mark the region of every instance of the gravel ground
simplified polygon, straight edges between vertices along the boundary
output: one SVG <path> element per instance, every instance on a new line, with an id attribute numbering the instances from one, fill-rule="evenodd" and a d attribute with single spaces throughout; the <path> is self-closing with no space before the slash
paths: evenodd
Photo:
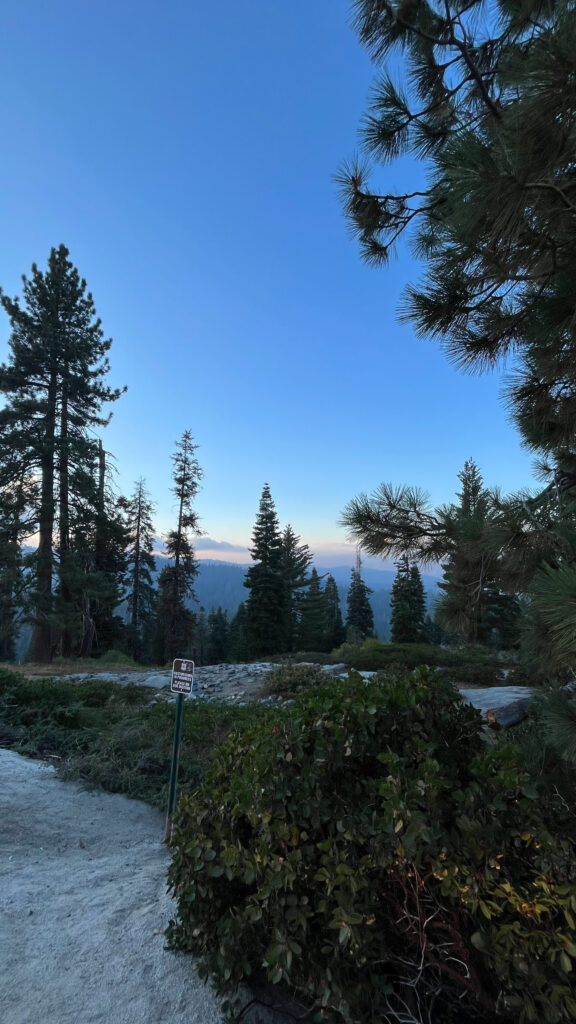
<path id="1" fill-rule="evenodd" d="M 165 952 L 163 933 L 173 910 L 165 890 L 165 878 L 169 854 L 163 843 L 163 816 L 141 802 L 114 795 L 85 791 L 75 784 L 58 781 L 51 766 L 0 749 L 0 1016 L 3 1024 L 222 1024 L 217 999 L 196 975 L 190 959 Z"/>

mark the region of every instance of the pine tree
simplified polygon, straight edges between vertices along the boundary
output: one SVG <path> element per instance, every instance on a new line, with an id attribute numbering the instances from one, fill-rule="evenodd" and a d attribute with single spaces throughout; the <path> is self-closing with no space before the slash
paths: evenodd
<path id="1" fill-rule="evenodd" d="M 433 645 L 438 646 L 448 641 L 448 635 L 441 625 L 429 614 L 427 614 L 424 621 L 422 636 L 422 642 L 428 645 Z"/>
<path id="2" fill-rule="evenodd" d="M 396 564 L 397 572 L 393 583 L 391 597 L 391 638 L 393 643 L 418 643 L 422 638 L 424 624 L 426 604 L 424 590 L 420 573 L 416 563 L 411 564 L 408 555 L 404 554 Z"/>
<path id="3" fill-rule="evenodd" d="M 324 618 L 325 628 L 323 645 L 318 649 L 329 652 L 338 647 L 345 641 L 345 631 L 341 611 L 337 585 L 333 576 L 329 575 L 326 580 L 323 596 L 324 604 Z"/>
<path id="4" fill-rule="evenodd" d="M 489 606 L 498 592 L 494 578 L 497 551 L 492 550 L 489 539 L 490 507 L 490 495 L 484 487 L 482 477 L 474 461 L 469 458 L 458 476 L 463 488 L 457 495 L 460 503 L 454 508 L 452 541 L 448 559 L 443 565 L 444 575 L 443 580 L 439 585 L 442 595 L 436 606 L 437 619 L 451 632 L 462 634 L 470 645 L 489 638 Z"/>
<path id="5" fill-rule="evenodd" d="M 49 662 L 63 632 L 67 649 L 67 623 L 73 618 L 73 598 L 69 588 L 69 560 L 72 505 L 95 494 L 75 493 L 85 480 L 81 469 L 97 459 L 97 443 L 91 432 L 109 421 L 100 413 L 103 404 L 117 400 L 122 390 L 108 388 L 103 381 L 109 369 L 107 355 L 112 341 L 104 339 L 91 294 L 86 292 L 86 285 L 68 258 L 69 252 L 63 245 L 51 251 L 46 274 L 33 265 L 31 279 L 23 278 L 24 305 L 2 293 L 0 301 L 11 322 L 10 360 L 0 367 L 0 392 L 6 396 L 7 404 L 0 412 L 0 428 L 3 449 L 2 476 L 8 484 L 21 478 L 23 474 L 38 474 L 39 492 L 35 516 L 39 542 L 33 562 L 33 634 L 31 654 L 34 661 Z M 54 577 L 58 576 L 58 597 L 65 619 L 64 630 L 56 612 Z"/>
<path id="6" fill-rule="evenodd" d="M 485 370 L 514 353 L 514 371 L 507 376 L 504 397 L 527 447 L 544 457 L 541 466 L 551 479 L 548 501 L 575 487 L 576 353 L 576 205 L 573 200 L 575 154 L 573 84 L 576 71 L 576 22 L 572 0 L 494 4 L 481 0 L 464 6 L 456 0 L 415 0 L 411 4 L 357 0 L 357 30 L 382 72 L 364 128 L 364 143 L 369 157 L 383 163 L 413 153 L 425 163 L 426 179 L 422 188 L 405 194 L 370 188 L 371 168 L 354 163 L 339 174 L 347 210 L 368 263 L 384 264 L 401 235 L 416 228 L 415 247 L 428 268 L 422 286 L 408 288 L 403 314 L 422 336 L 438 338 L 458 368 Z M 562 619 L 562 601 L 554 611 L 555 595 L 564 592 L 566 569 L 573 572 L 576 592 L 576 559 L 565 554 L 567 534 L 574 529 L 573 512 L 569 509 L 556 526 L 551 509 L 547 541 L 542 547 L 552 551 L 532 573 L 558 572 L 558 578 L 535 577 L 529 588 L 532 614 L 541 602 L 546 615 Z M 513 513 L 523 533 L 511 537 L 517 553 L 526 548 L 531 563 L 540 546 L 543 512 L 521 496 Z M 564 662 L 569 636 L 551 635 L 542 617 L 530 626 L 532 657 L 541 663 Z M 389 68 L 399 68 L 399 81 L 392 81 Z M 513 620 L 519 608 L 508 602 L 507 609 Z M 474 622 L 463 623 L 473 637 Z M 549 597 L 540 598 L 542 581 Z"/>
<path id="7" fill-rule="evenodd" d="M 312 560 L 312 554 L 307 544 L 301 543 L 301 538 L 294 533 L 292 528 L 289 524 L 282 533 L 281 542 L 281 569 L 284 590 L 283 605 L 284 636 L 281 651 L 285 653 L 293 652 L 296 646 L 298 634 L 298 623 L 301 612 L 301 597 L 302 591 L 308 584 L 308 569 Z"/>
<path id="8" fill-rule="evenodd" d="M 247 633 L 250 656 L 258 658 L 282 652 L 285 643 L 286 627 L 286 588 L 282 568 L 282 540 L 276 512 L 269 485 L 265 483 L 253 532 L 251 553 L 254 563 L 248 570 L 244 584 L 250 592 L 246 605 Z"/>
<path id="9" fill-rule="evenodd" d="M 124 501 L 124 510 L 128 531 L 127 566 L 127 595 L 130 651 L 135 660 L 141 660 L 150 650 L 150 643 L 156 596 L 154 577 L 156 567 L 153 552 L 154 536 L 153 516 L 155 508 L 146 489 L 144 480 L 141 478 L 136 482 L 134 491 L 129 501 Z"/>
<path id="10" fill-rule="evenodd" d="M 361 576 L 360 559 L 358 559 L 358 564 L 351 572 L 351 581 L 347 597 L 346 637 L 349 643 L 357 643 L 374 634 L 374 621 L 373 614 L 368 595 L 373 592 L 367 586 Z"/>
<path id="11" fill-rule="evenodd" d="M 35 487 L 35 481 L 23 479 L 15 485 L 0 490 L 0 661 L 14 661 L 16 654 L 16 644 L 24 610 L 26 589 L 22 548 L 22 541 L 30 528 L 26 515 L 33 498 Z"/>
<path id="12" fill-rule="evenodd" d="M 576 21 L 571 0 L 502 4 L 481 0 L 464 6 L 457 0 L 416 0 L 408 5 L 378 0 L 357 0 L 357 29 L 381 73 L 362 135 L 369 158 L 385 163 L 412 153 L 424 163 L 424 186 L 411 194 L 374 191 L 369 187 L 370 168 L 356 165 L 343 170 L 341 177 L 348 212 L 369 263 L 385 263 L 398 238 L 407 230 L 416 229 L 416 245 L 428 268 L 423 287 L 409 287 L 404 313 L 423 336 L 438 336 L 458 366 L 486 369 L 513 351 L 516 365 L 505 394 L 527 445 L 550 454 L 562 470 L 576 470 L 575 414 L 576 386 L 573 370 L 576 360 L 576 206 L 573 200 L 575 151 L 573 83 L 576 70 Z M 390 68 L 398 68 L 397 78 L 392 80 Z"/>
<path id="13" fill-rule="evenodd" d="M 190 534 L 200 532 L 197 515 L 192 506 L 199 488 L 202 472 L 195 454 L 198 446 L 194 444 L 190 431 L 185 431 L 176 447 L 176 451 L 173 457 L 173 492 L 177 501 L 177 527 L 166 536 L 166 552 L 172 563 L 161 570 L 158 582 L 159 595 L 157 613 L 155 650 L 157 660 L 163 664 L 176 658 L 190 656 L 192 651 L 195 616 L 185 602 L 194 598 L 193 584 L 198 572 Z"/>
<path id="14" fill-rule="evenodd" d="M 196 665 L 203 665 L 207 663 L 208 659 L 208 619 L 204 606 L 200 606 L 195 625 L 194 634 L 194 638 L 193 657 Z"/>
<path id="15" fill-rule="evenodd" d="M 249 660 L 250 655 L 247 634 L 247 621 L 246 606 L 242 601 L 239 606 L 230 624 L 229 653 L 230 660 L 234 662 L 245 662 Z"/>
<path id="16" fill-rule="evenodd" d="M 230 626 L 227 613 L 219 606 L 217 610 L 212 609 L 208 617 L 207 664 L 221 664 L 226 662 L 229 654 L 230 640 Z"/>
<path id="17" fill-rule="evenodd" d="M 124 589 L 127 563 L 127 530 L 123 513 L 124 499 L 117 497 L 108 478 L 107 454 L 99 441 L 96 482 L 97 492 L 91 512 L 85 516 L 85 528 L 81 534 L 76 528 L 71 530 L 71 559 L 81 558 L 82 573 L 77 582 L 78 602 L 82 609 L 80 636 L 80 641 L 75 651 L 80 657 L 99 656 L 112 647 L 123 647 L 125 629 L 119 607 L 125 595 Z"/>
<path id="18" fill-rule="evenodd" d="M 298 636 L 298 645 L 300 650 L 307 651 L 323 651 L 326 635 L 326 607 L 324 593 L 317 570 L 313 567 L 307 587 L 300 606 L 300 618 Z"/>
<path id="19" fill-rule="evenodd" d="M 526 516 L 531 514 L 524 499 L 516 497 L 508 503 L 495 492 L 485 489 L 477 465 L 470 458 L 459 475 L 462 486 L 457 503 L 432 508 L 427 496 L 417 488 L 397 487 L 384 483 L 370 496 L 362 494 L 350 502 L 344 511 L 341 521 L 366 551 L 385 557 L 403 555 L 407 550 L 422 564 L 443 562 L 444 578 L 441 587 L 443 594 L 436 607 L 437 619 L 452 633 L 459 633 L 470 643 L 495 641 L 494 622 L 506 596 L 510 598 L 507 607 L 511 615 L 519 588 L 516 568 L 511 571 L 514 553 L 526 570 L 528 543 Z M 542 550 L 542 540 L 539 536 L 534 548 Z M 542 554 L 532 563 L 534 572 Z"/>
<path id="20" fill-rule="evenodd" d="M 175 571 L 173 566 L 167 566 L 161 570 L 158 580 L 155 629 L 153 649 L 155 664 L 168 665 L 177 657 L 188 658 L 193 656 L 200 664 L 204 663 L 204 657 L 197 658 L 193 644 L 196 622 L 195 614 L 185 605 L 183 600 L 174 605 L 175 580 L 174 582 Z"/>

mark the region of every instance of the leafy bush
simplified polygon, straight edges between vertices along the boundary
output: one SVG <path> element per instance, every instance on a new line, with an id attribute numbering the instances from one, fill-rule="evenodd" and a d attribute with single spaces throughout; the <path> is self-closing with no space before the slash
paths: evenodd
<path id="1" fill-rule="evenodd" d="M 488 686 L 499 682 L 502 677 L 502 668 L 496 658 L 476 649 L 454 650 L 433 645 L 417 644 L 402 644 L 384 643 L 374 638 L 369 638 L 359 645 L 346 643 L 333 652 L 333 660 L 342 662 L 359 671 L 384 671 L 391 668 L 395 671 L 399 669 L 411 670 L 424 665 L 432 667 L 441 667 L 452 682 L 484 685 Z"/>
<path id="2" fill-rule="evenodd" d="M 262 964 L 269 982 L 295 992 L 309 1005 L 323 1008 L 324 1020 L 362 1022 L 402 1020 L 454 1024 L 542 1021 L 554 1024 L 576 1020 L 572 970 L 576 955 L 576 840 L 574 824 L 557 836 L 548 830 L 538 794 L 510 741 L 492 747 L 483 743 L 478 712 L 462 702 L 448 682 L 422 669 L 403 680 L 366 682 L 357 675 L 306 693 L 289 709 L 267 715 L 250 729 L 233 734 L 217 753 L 204 787 L 180 799 L 168 882 L 177 900 L 177 916 L 167 931 L 170 947 L 194 954 L 221 993 L 233 993 L 242 982 L 261 983 Z"/>
<path id="3" fill-rule="evenodd" d="M 295 697 L 299 693 L 313 686 L 326 685 L 327 677 L 319 665 L 300 663 L 285 663 L 271 670 L 267 675 L 261 691 L 262 696 L 272 695 L 281 697 L 286 699 Z"/>

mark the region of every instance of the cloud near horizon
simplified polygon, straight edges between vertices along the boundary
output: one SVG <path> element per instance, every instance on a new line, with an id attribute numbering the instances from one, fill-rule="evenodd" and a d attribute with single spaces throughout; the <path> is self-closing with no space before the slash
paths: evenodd
<path id="1" fill-rule="evenodd" d="M 195 538 L 194 546 L 197 551 L 204 550 L 214 550 L 240 552 L 244 553 L 248 552 L 248 548 L 245 546 L 235 544 L 225 541 L 218 541 L 208 537 Z"/>

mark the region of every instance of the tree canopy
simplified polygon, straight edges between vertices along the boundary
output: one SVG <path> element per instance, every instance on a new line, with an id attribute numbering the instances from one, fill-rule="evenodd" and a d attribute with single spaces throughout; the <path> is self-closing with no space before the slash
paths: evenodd
<path id="1" fill-rule="evenodd" d="M 373 635 L 374 631 L 374 620 L 372 608 L 368 597 L 372 592 L 362 578 L 360 558 L 359 557 L 357 566 L 351 570 L 351 579 L 347 597 L 346 638 L 350 642 L 357 642 Z"/>
<path id="2" fill-rule="evenodd" d="M 154 579 L 156 566 L 153 553 L 154 529 L 152 518 L 155 510 L 155 505 L 147 492 L 144 479 L 140 478 L 136 483 L 131 498 L 123 502 L 128 534 L 127 563 L 127 597 L 129 612 L 129 643 L 132 655 L 137 659 L 150 652 L 150 638 L 151 626 L 155 604 L 155 592 Z"/>
<path id="3" fill-rule="evenodd" d="M 396 563 L 397 573 L 392 587 L 391 600 L 391 639 L 393 643 L 416 643 L 422 640 L 426 608 L 426 600 L 421 576 L 416 563 L 410 563 L 408 556 L 404 555 Z"/>
<path id="4" fill-rule="evenodd" d="M 576 295 L 573 284 L 576 274 L 576 23 L 573 0 L 527 0 L 521 4 L 498 0 L 355 0 L 356 29 L 379 71 L 362 131 L 366 160 L 346 164 L 339 176 L 348 215 L 359 238 L 363 257 L 371 263 L 385 264 L 399 239 L 408 231 L 416 255 L 425 262 L 426 275 L 422 285 L 409 285 L 402 312 L 423 336 L 439 338 L 458 366 L 476 370 L 492 366 L 504 356 L 514 355 L 514 368 L 507 379 L 506 398 L 527 446 L 555 460 L 562 471 L 576 469 L 574 426 L 576 414 Z M 375 164 L 385 164 L 410 154 L 422 163 L 424 180 L 421 190 L 399 193 L 371 185 L 378 176 Z"/>
<path id="5" fill-rule="evenodd" d="M 245 585 L 250 592 L 246 607 L 246 624 L 249 648 L 252 656 L 258 657 L 282 651 L 286 633 L 284 611 L 285 593 L 284 578 L 282 569 L 283 545 L 277 514 L 268 483 L 263 488 L 253 532 L 250 553 L 255 562 L 247 571 Z"/>

